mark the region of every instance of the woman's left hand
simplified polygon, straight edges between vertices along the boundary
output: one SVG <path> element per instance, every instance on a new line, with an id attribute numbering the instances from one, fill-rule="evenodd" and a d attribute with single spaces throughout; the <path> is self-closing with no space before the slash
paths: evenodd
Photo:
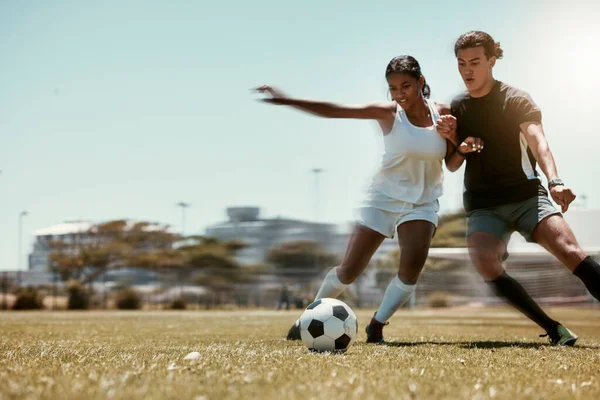
<path id="1" fill-rule="evenodd" d="M 441 115 L 439 119 L 436 122 L 436 128 L 439 134 L 443 137 L 447 139 L 451 142 L 456 146 L 458 146 L 457 121 L 455 117 L 451 115 Z"/>

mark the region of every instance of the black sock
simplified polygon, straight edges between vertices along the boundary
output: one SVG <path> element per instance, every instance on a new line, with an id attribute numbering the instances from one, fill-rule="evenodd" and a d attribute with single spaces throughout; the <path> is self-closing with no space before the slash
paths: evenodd
<path id="1" fill-rule="evenodd" d="M 505 271 L 500 277 L 495 280 L 486 282 L 495 290 L 496 294 L 506 299 L 516 308 L 541 327 L 547 332 L 553 331 L 560 323 L 551 319 L 537 304 L 519 283 L 511 277 Z"/>
<path id="2" fill-rule="evenodd" d="M 573 274 L 581 279 L 590 293 L 598 300 L 600 301 L 600 266 L 595 260 L 588 256 L 577 266 L 573 272 Z"/>

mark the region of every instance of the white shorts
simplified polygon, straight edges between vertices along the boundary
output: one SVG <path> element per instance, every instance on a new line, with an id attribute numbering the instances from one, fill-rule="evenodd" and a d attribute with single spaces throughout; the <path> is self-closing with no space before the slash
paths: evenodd
<path id="1" fill-rule="evenodd" d="M 437 200 L 431 203 L 419 204 L 406 203 L 398 201 L 395 205 L 400 206 L 393 211 L 381 208 L 376 205 L 372 205 L 366 204 L 358 208 L 358 217 L 357 222 L 362 225 L 378 232 L 389 238 L 393 238 L 399 225 L 409 221 L 422 220 L 431 222 L 437 229 L 438 221 L 439 202 Z"/>

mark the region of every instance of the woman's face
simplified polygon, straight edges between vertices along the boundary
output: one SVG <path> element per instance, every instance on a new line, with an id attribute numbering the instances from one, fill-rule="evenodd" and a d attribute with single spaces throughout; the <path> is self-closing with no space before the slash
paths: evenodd
<path id="1" fill-rule="evenodd" d="M 392 99 L 404 109 L 409 109 L 418 101 L 422 98 L 422 93 L 423 77 L 417 79 L 410 75 L 411 74 L 394 72 L 387 75 L 388 86 Z"/>

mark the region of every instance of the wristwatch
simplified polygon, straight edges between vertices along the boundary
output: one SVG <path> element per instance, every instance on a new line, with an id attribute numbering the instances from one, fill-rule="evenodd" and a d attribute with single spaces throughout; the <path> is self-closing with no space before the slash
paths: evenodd
<path id="1" fill-rule="evenodd" d="M 563 180 L 559 178 L 557 178 L 550 180 L 548 183 L 548 188 L 551 188 L 555 186 L 564 186 L 564 184 Z"/>

